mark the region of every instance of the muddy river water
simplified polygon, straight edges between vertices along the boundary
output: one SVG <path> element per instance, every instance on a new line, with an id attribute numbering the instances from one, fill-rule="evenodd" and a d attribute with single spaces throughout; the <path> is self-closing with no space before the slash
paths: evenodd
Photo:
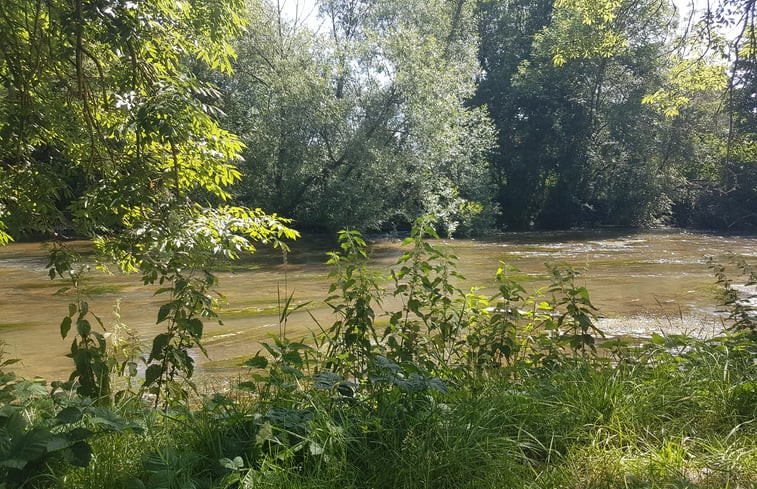
<path id="1" fill-rule="evenodd" d="M 724 236 L 675 230 L 642 231 L 603 230 L 553 233 L 508 233 L 487 240 L 446 240 L 459 258 L 458 270 L 466 279 L 462 289 L 480 285 L 482 292 L 493 292 L 494 275 L 500 262 L 506 262 L 520 269 L 523 286 L 530 292 L 545 284 L 546 274 L 545 262 L 569 264 L 583 271 L 579 283 L 587 287 L 602 316 L 599 326 L 610 334 L 627 334 L 643 337 L 655 332 L 709 335 L 721 328 L 714 297 L 714 279 L 705 262 L 708 255 L 724 261 L 729 252 L 757 263 L 757 237 Z M 294 245 L 285 265 L 278 252 L 264 251 L 219 271 L 220 290 L 229 301 L 219 310 L 224 324 L 205 322 L 205 340 L 210 358 L 198 357 L 204 372 L 231 371 L 259 349 L 258 341 L 278 331 L 278 298 L 293 293 L 294 303 L 310 302 L 305 308 L 292 315 L 287 322 L 288 333 L 298 339 L 317 327 L 312 316 L 325 325 L 331 318 L 324 302 L 330 281 L 325 253 L 334 247 L 334 243 L 307 237 Z M 46 273 L 46 251 L 40 243 L 23 243 L 0 247 L 0 339 L 6 343 L 6 357 L 23 359 L 13 369 L 21 375 L 63 379 L 71 369 L 71 360 L 65 357 L 71 342 L 60 338 L 59 325 L 73 297 L 55 292 L 66 284 L 59 280 L 50 281 Z M 113 306 L 119 301 L 121 321 L 137 331 L 148 351 L 151 339 L 161 328 L 154 323 L 163 297 L 154 295 L 155 288 L 143 286 L 139 276 L 107 275 L 93 269 L 88 282 L 90 308 L 101 317 L 107 328 L 113 320 Z M 403 251 L 398 239 L 383 238 L 372 241 L 371 265 L 386 275 Z"/>

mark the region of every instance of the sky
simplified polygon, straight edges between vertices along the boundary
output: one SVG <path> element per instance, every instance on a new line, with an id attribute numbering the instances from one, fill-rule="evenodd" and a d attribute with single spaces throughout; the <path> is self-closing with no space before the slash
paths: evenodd
<path id="1" fill-rule="evenodd" d="M 322 20 L 318 18 L 317 0 L 269 0 L 275 4 L 278 2 L 284 13 L 289 19 L 293 19 L 297 18 L 301 22 L 306 24 L 313 30 L 319 30 L 322 26 Z M 695 22 L 701 17 L 701 13 L 706 10 L 708 2 L 715 6 L 723 0 L 671 0 L 680 13 L 681 28 L 685 29 L 692 6 L 699 12 L 694 16 L 693 21 Z M 734 28 L 732 31 L 727 33 L 727 37 L 730 39 L 736 38 L 737 32 Z"/>
<path id="2" fill-rule="evenodd" d="M 322 22 L 318 17 L 317 0 L 269 0 L 274 4 L 278 1 L 286 17 L 290 19 L 297 19 L 306 24 L 313 30 L 317 30 L 320 26 Z"/>

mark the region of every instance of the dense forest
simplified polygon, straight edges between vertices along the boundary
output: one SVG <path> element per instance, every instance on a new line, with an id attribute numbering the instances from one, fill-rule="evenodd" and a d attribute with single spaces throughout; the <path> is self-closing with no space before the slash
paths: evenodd
<path id="1" fill-rule="evenodd" d="M 757 481 L 757 305 L 748 294 L 757 283 L 757 272 L 743 256 L 708 260 L 719 304 L 717 334 L 710 338 L 665 333 L 607 338 L 580 272 L 564 264 L 548 264 L 538 289 L 514 266 L 500 263 L 486 292 L 465 282 L 456 269 L 457 257 L 440 237 L 510 229 L 668 225 L 750 232 L 757 228 L 757 5 L 754 0 L 731 0 L 675 6 L 664 0 L 328 0 L 293 8 L 291 3 L 251 0 L 1 0 L 0 5 L 0 246 L 19 239 L 44 239 L 51 288 L 69 304 L 52 331 L 70 346 L 71 374 L 61 381 L 19 377 L 0 337 L 0 489 L 85 488 L 145 489 L 348 488 L 754 488 Z M 288 243 L 300 237 L 298 230 L 338 231 L 338 249 L 327 254 L 331 284 L 320 303 L 331 315 L 302 340 L 291 338 L 286 329 L 294 311 L 310 311 L 285 286 L 277 291 L 276 331 L 235 362 L 234 377 L 205 388 L 195 382 L 197 364 L 206 355 L 205 323 L 219 320 L 218 270 L 260 246 L 280 247 L 286 271 Z M 120 318 L 118 299 L 107 326 L 96 310 L 88 277 L 94 267 L 136 274 L 156 301 L 157 334 L 149 342 Z M 409 231 L 388 277 L 373 269 L 364 231 Z"/>
<path id="2" fill-rule="evenodd" d="M 591 1 L 386 1 L 330 0 L 317 3 L 217 1 L 185 8 L 157 0 L 147 3 L 78 1 L 73 4 L 10 2 L 2 8 L 0 148 L 3 163 L 0 208 L 4 229 L 14 236 L 62 233 L 103 237 L 134 225 L 133 209 L 149 199 L 153 209 L 174 197 L 204 206 L 227 202 L 294 218 L 300 229 L 334 230 L 346 227 L 372 231 L 406 230 L 419 215 L 433 214 L 446 233 L 476 234 L 505 229 L 667 225 L 712 229 L 752 231 L 757 223 L 755 147 L 755 89 L 754 4 L 729 0 L 717 5 L 673 5 L 663 0 Z M 202 34 L 183 31 L 184 23 Z"/>
<path id="3" fill-rule="evenodd" d="M 238 192 L 239 198 L 254 205 L 268 205 L 308 226 L 386 229 L 404 226 L 420 213 L 433 213 L 452 230 L 468 234 L 492 229 L 563 228 L 572 226 L 665 224 L 725 229 L 750 229 L 755 222 L 753 155 L 748 150 L 754 129 L 750 127 L 749 13 L 720 8 L 682 26 L 677 9 L 663 1 L 635 1 L 590 5 L 574 2 L 354 2 L 326 2 L 318 10 L 324 21 L 314 34 L 312 24 L 287 20 L 277 8 L 260 6 L 259 22 L 240 42 L 239 71 L 228 81 L 226 102 L 232 126 L 247 145 L 241 169 L 252 177 Z M 718 30 L 731 33 L 731 39 L 712 35 Z M 734 20 L 742 30 L 734 39 Z"/>

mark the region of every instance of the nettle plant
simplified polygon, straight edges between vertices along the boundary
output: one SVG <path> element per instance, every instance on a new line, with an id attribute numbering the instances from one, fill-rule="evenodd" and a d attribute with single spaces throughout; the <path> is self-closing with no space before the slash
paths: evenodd
<path id="1" fill-rule="evenodd" d="M 368 246 L 359 232 L 352 230 L 344 230 L 339 232 L 340 251 L 330 252 L 327 264 L 332 265 L 333 269 L 329 276 L 334 280 L 329 289 L 330 296 L 325 299 L 336 319 L 330 327 L 324 330 L 322 340 L 325 345 L 325 368 L 359 378 L 363 376 L 368 369 L 372 359 L 376 354 L 383 354 L 380 340 L 381 335 L 376 325 L 376 308 L 380 307 L 383 291 L 381 286 L 382 276 L 368 267 Z"/>
<path id="2" fill-rule="evenodd" d="M 757 338 L 757 308 L 750 299 L 755 296 L 755 286 L 757 286 L 757 270 L 744 259 L 732 255 L 728 257 L 728 263 L 737 270 L 738 283 L 734 283 L 734 278 L 726 266 L 718 262 L 712 257 L 707 257 L 707 265 L 712 271 L 719 287 L 718 294 L 718 301 L 728 314 L 729 323 L 728 328 L 732 333 L 742 333 Z"/>
<path id="3" fill-rule="evenodd" d="M 533 366 L 549 366 L 560 362 L 568 354 L 585 356 L 597 354 L 596 339 L 604 334 L 596 325 L 596 309 L 591 302 L 586 288 L 576 283 L 580 273 L 567 265 L 547 265 L 551 282 L 529 294 L 517 279 L 518 269 L 503 263 L 496 275 L 497 292 L 491 296 L 480 294 L 475 288 L 466 293 L 461 287 L 464 277 L 456 271 L 456 256 L 445 246 L 436 242 L 439 238 L 429 219 L 419 219 L 403 244 L 409 248 L 399 259 L 389 278 L 392 285 L 387 292 L 382 287 L 383 277 L 368 267 L 368 246 L 358 231 L 339 232 L 340 251 L 329 253 L 333 281 L 327 302 L 335 316 L 335 321 L 318 336 L 313 354 L 322 352 L 321 361 L 314 364 L 320 372 L 332 372 L 349 381 L 369 383 L 387 363 L 399 368 L 405 376 L 418 375 L 425 378 L 453 379 L 517 363 Z M 382 300 L 391 295 L 398 299 L 401 306 L 399 310 L 381 314 Z M 247 366 L 258 368 L 268 366 L 258 355 Z M 285 358 L 267 348 L 275 359 Z"/>
<path id="4" fill-rule="evenodd" d="M 49 250 L 48 273 L 51 279 L 59 277 L 71 284 L 58 289 L 57 294 L 73 291 L 74 301 L 70 303 L 68 313 L 61 322 L 60 327 L 61 338 L 66 339 L 73 328 L 75 333 L 68 356 L 74 361 L 74 369 L 69 378 L 68 387 L 75 386 L 78 394 L 103 402 L 109 399 L 111 392 L 110 374 L 113 366 L 112 360 L 107 353 L 107 347 L 102 320 L 89 307 L 88 302 L 84 300 L 86 296 L 86 280 L 89 266 L 83 263 L 81 255 L 73 249 L 61 243 L 56 243 Z M 91 318 L 104 332 L 93 329 Z"/>
<path id="5" fill-rule="evenodd" d="M 449 389 L 460 381 L 472 381 L 494 370 L 514 365 L 518 368 L 549 368 L 581 352 L 582 357 L 595 354 L 593 335 L 602 334 L 595 326 L 594 309 L 584 288 L 576 285 L 577 272 L 566 266 L 549 267 L 552 282 L 529 294 L 517 280 L 517 269 L 503 264 L 497 272 L 498 291 L 490 297 L 473 290 L 466 293 L 459 287 L 464 278 L 455 271 L 456 257 L 442 244 L 428 220 L 421 219 L 403 244 L 409 249 L 399 259 L 389 278 L 381 275 L 369 268 L 369 246 L 357 231 L 339 232 L 340 250 L 328 254 L 333 282 L 326 301 L 334 315 L 334 322 L 315 335 L 314 346 L 273 335 L 274 344 L 263 344 L 268 356 L 259 352 L 244 364 L 252 369 L 252 381 L 240 386 L 254 391 L 262 409 L 260 437 L 264 455 L 281 461 L 290 460 L 302 469 L 307 463 L 325 463 L 342 448 L 328 449 L 331 445 L 344 447 L 346 420 L 359 418 L 361 434 L 380 432 L 388 418 L 399 437 L 411 436 L 417 420 L 441 414 Z M 393 312 L 382 311 L 382 303 L 393 293 L 402 307 Z"/>
<path id="6" fill-rule="evenodd" d="M 433 226 L 431 218 L 421 218 L 414 224 L 410 236 L 403 241 L 403 245 L 411 248 L 397 262 L 399 270 L 392 270 L 391 276 L 394 283 L 393 295 L 401 300 L 402 309 L 390 315 L 388 328 L 384 331 L 383 340 L 387 345 L 389 358 L 401 362 L 413 362 L 430 371 L 445 371 L 460 358 L 464 340 L 463 332 L 466 327 L 466 314 L 468 307 L 466 296 L 456 284 L 465 278 L 455 270 L 457 257 L 446 247 L 433 245 L 428 239 L 440 239 Z"/>

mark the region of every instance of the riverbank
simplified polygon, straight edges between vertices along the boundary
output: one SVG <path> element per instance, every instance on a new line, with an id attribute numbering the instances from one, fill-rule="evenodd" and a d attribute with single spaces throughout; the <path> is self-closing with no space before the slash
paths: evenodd
<path id="1" fill-rule="evenodd" d="M 496 272 L 496 294 L 461 289 L 454 270 L 460 259 L 440 241 L 428 242 L 420 226 L 397 261 L 390 288 L 384 287 L 385 277 L 370 268 L 365 244 L 357 233 L 343 233 L 340 252 L 332 254 L 328 306 L 334 314 L 309 345 L 288 334 L 290 300 L 283 305 L 276 334 L 269 337 L 262 352 L 247 357 L 236 381 L 218 387 L 198 389 L 190 362 L 189 344 L 169 343 L 170 335 L 195 326 L 198 321 L 185 319 L 154 338 L 148 370 L 141 374 L 134 357 L 105 349 L 94 363 L 79 363 L 72 383 L 63 384 L 15 377 L 0 352 L 0 428 L 9 441 L 0 446 L 0 478 L 7 489 L 34 488 L 289 488 L 534 488 L 753 488 L 757 482 L 757 377 L 755 319 L 732 292 L 725 270 L 717 270 L 730 332 L 705 340 L 690 336 L 653 333 L 648 341 L 632 338 L 604 339 L 587 289 L 580 282 L 582 275 L 569 265 L 547 266 L 549 282 L 530 293 L 518 270 L 504 265 Z M 384 322 L 375 314 L 384 297 L 393 297 L 402 307 Z M 104 345 L 82 343 L 77 352 L 96 354 Z M 170 361 L 157 361 L 167 352 Z"/>
<path id="2" fill-rule="evenodd" d="M 628 488 L 749 489 L 757 487 L 757 392 L 754 344 L 731 338 L 705 342 L 691 340 L 684 354 L 672 354 L 665 345 L 651 345 L 628 354 L 620 364 L 604 364 L 596 359 L 567 357 L 551 368 L 515 367 L 447 385 L 419 384 L 413 389 L 401 384 L 365 384 L 349 394 L 310 375 L 301 378 L 295 391 L 281 386 L 266 397 L 236 388 L 220 394 L 206 393 L 200 409 L 187 409 L 178 404 L 165 411 L 155 411 L 126 396 L 116 406 L 106 431 L 87 406 L 68 396 L 68 416 L 80 409 L 84 417 L 70 425 L 58 414 L 60 432 L 76 427 L 93 430 L 89 465 L 80 469 L 63 463 L 63 456 L 50 455 L 32 487 L 86 489 L 142 487 L 176 489 L 266 488 L 425 489 L 563 488 L 586 489 Z M 33 420 L 56 414 L 44 392 L 26 396 L 24 403 Z M 10 390 L 6 383 L 0 390 L 6 400 Z M 8 458 L 0 446 L 0 462 Z"/>

